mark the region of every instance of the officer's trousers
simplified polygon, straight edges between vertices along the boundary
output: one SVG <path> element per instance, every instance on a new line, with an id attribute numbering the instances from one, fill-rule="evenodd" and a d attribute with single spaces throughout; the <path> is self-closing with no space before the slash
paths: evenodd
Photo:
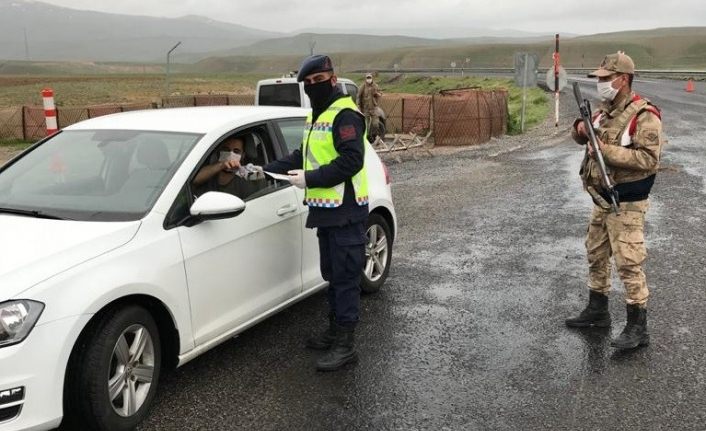
<path id="1" fill-rule="evenodd" d="M 646 304 L 649 294 L 645 276 L 642 265 L 647 255 L 644 239 L 644 228 L 645 214 L 649 205 L 647 200 L 641 201 L 620 203 L 620 213 L 616 215 L 611 209 L 605 209 L 595 205 L 591 217 L 585 242 L 589 267 L 589 278 L 588 285 L 589 289 L 606 295 L 611 289 L 611 266 L 610 257 L 614 257 L 616 267 L 621 280 L 625 287 L 627 304 Z"/>
<path id="2" fill-rule="evenodd" d="M 360 279 L 365 259 L 365 249 L 366 235 L 364 222 L 338 227 L 318 227 L 317 232 L 319 244 L 321 273 L 324 279 L 329 282 L 327 296 L 330 310 L 335 313 L 337 323 L 342 326 L 354 327 L 359 319 Z"/>

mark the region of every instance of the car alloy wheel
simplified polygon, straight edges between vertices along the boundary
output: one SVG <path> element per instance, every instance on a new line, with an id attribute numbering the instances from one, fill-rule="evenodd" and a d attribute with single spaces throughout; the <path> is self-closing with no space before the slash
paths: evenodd
<path id="1" fill-rule="evenodd" d="M 387 262 L 388 246 L 386 234 L 382 227 L 378 224 L 374 224 L 367 229 L 367 241 L 365 250 L 366 258 L 364 273 L 367 279 L 372 282 L 376 282 L 381 279 L 385 272 Z"/>
<path id="2" fill-rule="evenodd" d="M 117 414 L 123 417 L 133 416 L 142 406 L 146 399 L 153 381 L 155 360 L 153 340 L 147 328 L 139 324 L 135 324 L 126 329 L 119 337 L 114 347 L 110 367 L 110 377 L 108 381 L 108 388 L 112 407 Z"/>
<path id="3" fill-rule="evenodd" d="M 366 234 L 367 239 L 365 245 L 365 262 L 362 272 L 361 282 L 360 284 L 362 292 L 367 293 L 374 293 L 378 291 L 386 281 L 391 266 L 392 248 L 393 241 L 392 234 L 387 221 L 381 214 L 373 213 L 369 215 Z"/>

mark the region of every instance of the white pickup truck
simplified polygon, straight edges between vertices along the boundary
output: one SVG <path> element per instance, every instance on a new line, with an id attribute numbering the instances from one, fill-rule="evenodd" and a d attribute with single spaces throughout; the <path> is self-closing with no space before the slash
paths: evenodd
<path id="1" fill-rule="evenodd" d="M 297 82 L 296 77 L 281 77 L 283 78 L 267 79 L 258 81 L 257 86 L 255 100 L 255 105 L 276 106 L 287 106 L 311 108 L 309 97 L 305 94 L 303 82 Z M 343 93 L 351 96 L 355 102 L 358 91 L 358 87 L 352 80 L 344 78 L 338 78 L 337 84 Z"/>
<path id="2" fill-rule="evenodd" d="M 304 90 L 303 82 L 297 82 L 296 77 L 286 77 L 262 80 L 258 81 L 257 86 L 255 100 L 255 105 L 274 106 L 287 106 L 311 108 L 310 101 Z M 351 96 L 355 102 L 358 92 L 358 87 L 352 80 L 344 78 L 338 78 L 337 85 L 343 93 Z M 376 134 L 385 137 L 386 129 L 386 116 L 383 110 L 378 107 L 379 128 L 375 131 L 370 129 L 368 132 L 368 138 L 370 142 L 374 142 Z"/>

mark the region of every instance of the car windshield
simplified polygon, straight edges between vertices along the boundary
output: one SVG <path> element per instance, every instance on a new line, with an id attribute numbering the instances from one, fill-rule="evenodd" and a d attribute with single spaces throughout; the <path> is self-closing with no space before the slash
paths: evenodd
<path id="1" fill-rule="evenodd" d="M 261 85 L 259 89 L 259 105 L 268 106 L 292 106 L 297 107 L 301 106 L 300 93 L 300 88 L 298 83 L 293 83 L 290 84 Z"/>
<path id="2" fill-rule="evenodd" d="M 0 171 L 0 213 L 6 212 L 44 217 L 88 221 L 120 221 L 139 220 L 149 211 L 176 170 L 201 136 L 195 134 L 118 130 L 87 130 L 83 131 L 64 131 L 35 147 Z"/>

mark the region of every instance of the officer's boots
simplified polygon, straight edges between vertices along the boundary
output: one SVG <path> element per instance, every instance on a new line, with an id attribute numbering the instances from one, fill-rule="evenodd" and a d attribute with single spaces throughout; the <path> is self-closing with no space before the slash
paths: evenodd
<path id="1" fill-rule="evenodd" d="M 357 354 L 354 343 L 354 327 L 347 327 L 337 326 L 336 331 L 336 337 L 334 342 L 329 351 L 317 361 L 316 366 L 317 370 L 322 371 L 334 371 L 340 369 L 345 365 L 357 361 Z"/>
<path id="2" fill-rule="evenodd" d="M 649 335 L 647 330 L 646 313 L 646 307 L 635 304 L 629 304 L 627 307 L 627 323 L 621 334 L 615 339 L 611 341 L 611 346 L 621 349 L 633 349 L 641 346 L 645 346 L 649 345 Z"/>
<path id="3" fill-rule="evenodd" d="M 565 321 L 566 325 L 570 327 L 586 328 L 587 327 L 609 327 L 611 324 L 611 318 L 608 309 L 608 297 L 600 293 L 590 290 L 589 302 L 585 309 L 577 317 L 566 319 Z"/>
<path id="4" fill-rule="evenodd" d="M 306 340 L 306 347 L 316 350 L 326 350 L 330 349 L 336 338 L 337 326 L 335 322 L 335 314 L 331 311 L 328 316 L 328 327 L 320 334 L 310 338 Z"/>

